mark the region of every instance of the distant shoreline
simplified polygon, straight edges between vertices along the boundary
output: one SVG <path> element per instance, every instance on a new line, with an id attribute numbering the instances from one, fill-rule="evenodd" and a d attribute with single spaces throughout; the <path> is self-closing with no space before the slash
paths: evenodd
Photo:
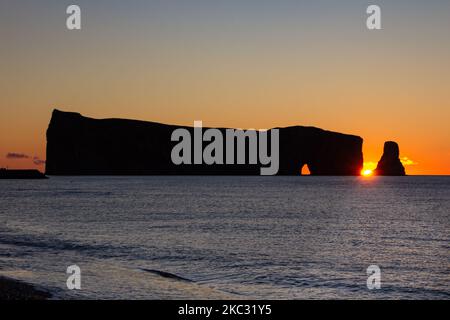
<path id="1" fill-rule="evenodd" d="M 39 171 L 35 169 L 17 169 L 13 170 L 4 168 L 0 168 L 0 179 L 46 179 L 48 178 L 44 174 Z"/>
<path id="2" fill-rule="evenodd" d="M 30 284 L 17 280 L 0 276 L 0 300 L 46 300 L 52 297 L 50 293 L 46 291 L 38 289 L 34 286 Z"/>

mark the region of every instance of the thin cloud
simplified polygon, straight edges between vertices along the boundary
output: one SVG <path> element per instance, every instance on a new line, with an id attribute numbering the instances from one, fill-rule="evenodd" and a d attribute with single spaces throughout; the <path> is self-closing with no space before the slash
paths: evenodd
<path id="1" fill-rule="evenodd" d="M 417 165 L 418 163 L 412 160 L 407 157 L 402 157 L 400 160 L 403 165 L 406 166 Z"/>
<path id="2" fill-rule="evenodd" d="M 7 160 L 8 159 L 28 159 L 29 157 L 29 156 L 25 154 L 19 153 L 17 153 L 11 152 L 6 155 Z"/>

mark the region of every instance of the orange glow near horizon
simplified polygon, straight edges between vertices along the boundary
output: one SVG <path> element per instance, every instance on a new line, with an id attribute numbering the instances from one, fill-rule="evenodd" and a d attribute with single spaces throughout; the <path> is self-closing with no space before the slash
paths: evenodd
<path id="1" fill-rule="evenodd" d="M 365 177 L 368 177 L 373 175 L 373 170 L 368 169 L 364 170 L 364 168 L 361 172 L 361 175 Z"/>
<path id="2" fill-rule="evenodd" d="M 45 169 L 45 150 L 46 146 L 45 133 L 50 118 L 51 110 L 49 110 L 47 119 L 44 114 L 38 124 L 34 126 L 24 127 L 21 125 L 14 128 L 21 134 L 15 136 L 7 133 L 13 130 L 13 118 L 10 123 L 5 123 L 0 126 L 0 168 L 19 169 L 27 169 L 34 168 L 43 172 Z M 429 150 L 429 145 L 423 147 L 425 152 L 422 154 L 420 146 L 417 146 L 409 141 L 399 141 L 401 155 L 400 159 L 408 175 L 450 175 L 449 167 L 443 165 L 447 157 L 450 161 L 450 154 L 446 153 L 444 149 L 435 150 L 435 154 L 441 152 L 441 157 L 435 158 L 433 154 Z M 383 142 L 389 138 L 381 139 L 368 139 L 362 135 L 364 139 L 363 149 L 364 159 L 365 159 L 361 175 L 367 170 L 374 170 L 382 154 Z M 117 117 L 139 119 L 153 121 L 152 117 L 124 116 L 119 115 Z M 301 170 L 302 175 L 306 175 L 311 174 L 306 164 Z M 27 157 L 7 157 L 8 153 L 24 154 Z M 82 112 L 83 115 L 100 118 L 102 118 L 100 115 L 93 115 L 88 112 Z M 237 127 L 230 123 L 223 126 L 227 127 Z M 181 124 L 189 125 L 193 125 L 186 120 Z M 108 117 L 108 114 L 104 114 L 103 119 Z M 216 122 L 209 122 L 219 126 Z M 338 131 L 345 132 L 345 130 L 335 130 Z M 404 154 L 413 155 L 410 157 Z M 274 127 L 269 125 L 267 127 Z"/>
<path id="3" fill-rule="evenodd" d="M 374 171 L 375 170 L 377 166 L 377 162 L 369 161 L 363 163 L 363 168 L 361 171 L 361 176 L 363 176 L 368 177 L 373 175 Z"/>

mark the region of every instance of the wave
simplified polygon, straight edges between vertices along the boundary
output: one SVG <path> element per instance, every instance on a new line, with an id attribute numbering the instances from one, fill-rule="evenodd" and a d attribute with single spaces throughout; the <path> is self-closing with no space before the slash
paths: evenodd
<path id="1" fill-rule="evenodd" d="M 158 275 L 162 277 L 174 280 L 193 283 L 195 281 L 176 275 L 168 272 L 152 269 L 141 268 L 140 270 L 146 272 Z"/>
<path id="2" fill-rule="evenodd" d="M 59 239 L 40 236 L 27 235 L 5 234 L 0 233 L 0 244 L 21 247 L 35 248 L 41 250 L 71 251 L 86 252 L 86 251 L 90 254 L 94 254 L 100 257 L 114 257 L 118 255 L 117 248 L 109 245 L 91 244 L 83 244 Z"/>

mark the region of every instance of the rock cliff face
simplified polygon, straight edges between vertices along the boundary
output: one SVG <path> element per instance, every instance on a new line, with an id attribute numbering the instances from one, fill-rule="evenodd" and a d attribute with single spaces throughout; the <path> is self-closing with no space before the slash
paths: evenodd
<path id="1" fill-rule="evenodd" d="M 388 176 L 405 176 L 405 170 L 399 158 L 399 147 L 397 143 L 392 141 L 387 141 L 384 145 L 384 149 L 383 154 L 374 172 L 375 175 Z"/>
<path id="2" fill-rule="evenodd" d="M 193 135 L 193 128 L 133 120 L 115 119 L 93 119 L 84 117 L 79 114 L 54 110 L 47 132 L 47 145 L 46 174 L 51 175 L 179 175 L 200 174 L 231 175 L 235 174 L 250 175 L 259 175 L 261 165 L 174 165 L 171 160 L 171 150 L 178 142 L 171 142 L 172 131 L 178 128 L 185 128 Z M 279 175 L 299 175 L 302 167 L 307 164 L 312 175 L 359 175 L 363 164 L 362 145 L 363 141 L 360 137 L 327 131 L 312 127 L 294 127 L 280 128 Z"/>

